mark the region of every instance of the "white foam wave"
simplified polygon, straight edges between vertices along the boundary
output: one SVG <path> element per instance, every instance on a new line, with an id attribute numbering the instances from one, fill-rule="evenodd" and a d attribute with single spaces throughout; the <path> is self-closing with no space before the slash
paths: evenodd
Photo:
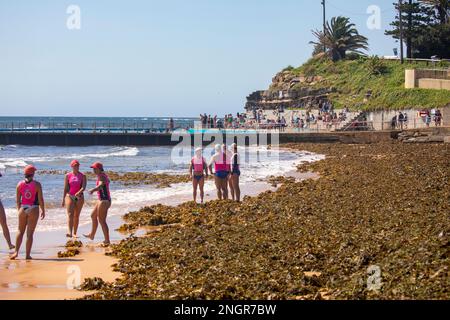
<path id="1" fill-rule="evenodd" d="M 38 156 L 15 158 L 0 158 L 0 169 L 4 169 L 7 167 L 20 168 L 25 166 L 31 163 L 38 163 L 54 161 L 61 160 L 68 160 L 77 159 L 79 160 L 89 158 L 103 158 L 101 159 L 112 157 L 131 157 L 139 155 L 139 149 L 135 147 L 117 147 L 105 153 L 89 153 L 85 154 L 79 153 L 69 154 L 63 155 L 63 154 L 51 156 L 47 156 L 37 157 Z"/>

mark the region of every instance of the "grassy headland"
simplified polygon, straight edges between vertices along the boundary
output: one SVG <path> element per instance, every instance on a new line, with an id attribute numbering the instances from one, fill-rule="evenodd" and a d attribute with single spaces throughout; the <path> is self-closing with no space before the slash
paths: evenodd
<path id="1" fill-rule="evenodd" d="M 342 108 L 346 106 L 354 110 L 370 110 L 420 108 L 442 108 L 450 103 L 450 91 L 444 90 L 412 89 L 405 89 L 405 69 L 426 68 L 433 68 L 432 66 L 427 66 L 425 62 L 409 63 L 401 64 L 397 61 L 383 60 L 375 58 L 363 57 L 352 60 L 343 60 L 335 62 L 323 57 L 314 57 L 298 68 L 289 67 L 283 70 L 295 76 L 315 77 L 319 76 L 322 80 L 307 84 L 302 83 L 295 85 L 293 89 L 305 86 L 315 88 L 334 88 L 335 92 L 331 94 L 330 99 L 336 108 Z M 441 69 L 450 68 L 450 63 L 441 62 L 436 64 L 435 68 Z M 271 90 L 280 90 L 276 86 L 272 86 Z M 365 101 L 366 95 L 370 92 L 370 97 Z"/>

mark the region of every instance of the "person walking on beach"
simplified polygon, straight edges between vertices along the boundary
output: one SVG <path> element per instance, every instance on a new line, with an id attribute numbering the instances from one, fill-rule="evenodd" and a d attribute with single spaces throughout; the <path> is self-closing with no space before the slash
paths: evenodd
<path id="1" fill-rule="evenodd" d="M 93 194 L 97 191 L 98 200 L 93 210 L 91 215 L 92 223 L 92 228 L 90 233 L 84 236 L 90 240 L 94 240 L 98 226 L 100 223 L 105 239 L 102 245 L 107 246 L 110 244 L 109 232 L 109 228 L 106 221 L 108 212 L 111 206 L 111 198 L 109 184 L 110 186 L 110 181 L 107 175 L 105 174 L 103 164 L 96 161 L 91 167 L 97 176 L 97 180 L 95 188 L 89 190 L 89 194 Z"/>
<path id="2" fill-rule="evenodd" d="M 209 169 L 211 174 L 214 175 L 215 183 L 217 191 L 217 196 L 219 200 L 225 199 L 226 201 L 228 198 L 228 182 L 229 170 L 228 165 L 229 161 L 227 161 L 227 155 L 224 151 L 222 145 L 218 144 L 214 147 L 216 152 L 212 157 L 209 164 Z M 212 168 L 214 164 L 214 173 Z"/>
<path id="3" fill-rule="evenodd" d="M 208 176 L 208 172 L 207 163 L 202 154 L 203 150 L 202 148 L 198 148 L 195 150 L 195 154 L 191 161 L 189 169 L 190 175 L 193 185 L 193 196 L 194 202 L 197 202 L 197 190 L 200 189 L 200 193 L 201 203 L 202 205 L 204 202 L 204 186 L 205 180 Z"/>
<path id="4" fill-rule="evenodd" d="M 15 253 L 9 259 L 14 260 L 18 257 L 23 238 L 25 231 L 27 236 L 26 245 L 26 260 L 32 260 L 31 253 L 34 233 L 39 219 L 39 207 L 41 211 L 40 216 L 42 220 L 45 218 L 45 207 L 43 193 L 41 184 L 33 179 L 37 170 L 34 166 L 28 165 L 24 170 L 25 179 L 17 184 L 16 201 L 18 212 L 18 233 L 16 237 Z"/>
<path id="5" fill-rule="evenodd" d="M 229 179 L 229 184 L 232 200 L 235 201 L 240 202 L 240 197 L 241 195 L 239 183 L 241 173 L 240 170 L 240 162 L 237 145 L 238 144 L 234 143 L 231 146 L 232 154 L 230 162 L 231 162 L 231 171 Z"/>
<path id="6" fill-rule="evenodd" d="M 10 250 L 14 249 L 16 247 L 12 244 L 9 230 L 7 223 L 6 214 L 2 203 L 0 198 L 0 224 L 2 228 L 3 232 L 3 235 L 7 243 Z M 0 172 L 0 177 L 2 177 L 2 175 Z"/>
<path id="7" fill-rule="evenodd" d="M 73 160 L 71 163 L 72 172 L 67 174 L 65 177 L 64 191 L 62 203 L 62 207 L 65 207 L 67 211 L 68 221 L 68 233 L 65 235 L 69 238 L 77 238 L 77 234 L 79 223 L 79 219 L 82 209 L 84 205 L 84 192 L 86 189 L 87 180 L 85 175 L 79 171 L 80 165 L 79 160 Z"/>

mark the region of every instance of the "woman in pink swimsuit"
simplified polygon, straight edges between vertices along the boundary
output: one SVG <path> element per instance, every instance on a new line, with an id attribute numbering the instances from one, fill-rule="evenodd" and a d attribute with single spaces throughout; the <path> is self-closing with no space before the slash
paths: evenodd
<path id="1" fill-rule="evenodd" d="M 110 181 L 107 175 L 105 174 L 103 165 L 99 162 L 95 162 L 91 167 L 97 176 L 96 187 L 88 191 L 91 195 L 97 192 L 98 196 L 98 201 L 93 210 L 91 215 L 92 223 L 92 229 L 90 234 L 84 235 L 87 239 L 94 240 L 97 229 L 99 224 L 101 225 L 104 235 L 105 239 L 103 243 L 107 247 L 110 243 L 109 232 L 109 228 L 106 221 L 107 215 L 109 210 L 111 206 L 111 198 L 109 186 L 110 185 Z"/>
<path id="2" fill-rule="evenodd" d="M 3 234 L 10 250 L 14 249 L 15 247 L 12 243 L 11 241 L 9 229 L 7 225 L 7 223 L 6 214 L 2 203 L 0 198 L 0 224 L 2 228 L 3 232 Z M 0 172 L 0 177 L 2 177 L 2 175 Z"/>
<path id="3" fill-rule="evenodd" d="M 26 245 L 26 260 L 32 260 L 31 253 L 34 233 L 39 217 L 39 207 L 41 210 L 41 219 L 45 219 L 45 207 L 41 183 L 34 181 L 34 176 L 37 169 L 33 166 L 29 165 L 24 169 L 25 178 L 26 179 L 18 183 L 16 195 L 17 208 L 19 212 L 18 233 L 16 239 L 16 244 L 15 253 L 10 258 L 12 261 L 18 257 L 19 252 L 25 232 L 27 236 Z"/>
<path id="4" fill-rule="evenodd" d="M 203 149 L 198 147 L 195 151 L 195 155 L 192 159 L 189 167 L 189 171 L 190 175 L 193 185 L 193 194 L 194 202 L 197 202 L 197 189 L 200 188 L 200 194 L 201 202 L 203 205 L 204 199 L 204 186 L 205 180 L 208 176 L 208 172 L 207 163 L 205 159 L 202 154 Z"/>
<path id="5" fill-rule="evenodd" d="M 84 205 L 84 192 L 86 188 L 87 180 L 85 175 L 79 171 L 80 165 L 79 161 L 74 160 L 70 163 L 73 171 L 65 176 L 65 182 L 63 199 L 62 203 L 62 207 L 66 207 L 68 218 L 68 233 L 65 235 L 70 238 L 72 237 L 77 238 L 77 234 L 79 223 L 79 219 L 82 209 Z"/>

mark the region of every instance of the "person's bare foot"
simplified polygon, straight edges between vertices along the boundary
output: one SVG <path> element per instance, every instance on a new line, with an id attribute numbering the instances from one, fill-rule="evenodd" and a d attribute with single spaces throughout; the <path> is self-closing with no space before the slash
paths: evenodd
<path id="1" fill-rule="evenodd" d="M 72 237 L 75 239 L 78 239 L 78 235 L 76 234 L 75 233 Z"/>
<path id="2" fill-rule="evenodd" d="M 11 250 L 15 249 L 15 246 L 11 244 L 9 246 L 10 251 Z"/>
<path id="3" fill-rule="evenodd" d="M 10 256 L 10 260 L 16 260 L 16 258 L 17 258 L 19 253 L 17 252 L 16 252 Z"/>
<path id="4" fill-rule="evenodd" d="M 110 242 L 108 242 L 104 241 L 101 245 L 102 247 L 106 247 L 105 248 L 110 246 Z"/>
<path id="5" fill-rule="evenodd" d="M 94 236 L 93 238 L 90 234 L 84 234 L 83 236 L 91 240 L 94 240 Z"/>
<path id="6" fill-rule="evenodd" d="M 67 238 L 72 238 L 72 235 L 68 233 L 66 235 Z"/>
<path id="7" fill-rule="evenodd" d="M 28 261 L 32 260 L 34 259 L 30 256 L 27 256 L 26 259 Z"/>

